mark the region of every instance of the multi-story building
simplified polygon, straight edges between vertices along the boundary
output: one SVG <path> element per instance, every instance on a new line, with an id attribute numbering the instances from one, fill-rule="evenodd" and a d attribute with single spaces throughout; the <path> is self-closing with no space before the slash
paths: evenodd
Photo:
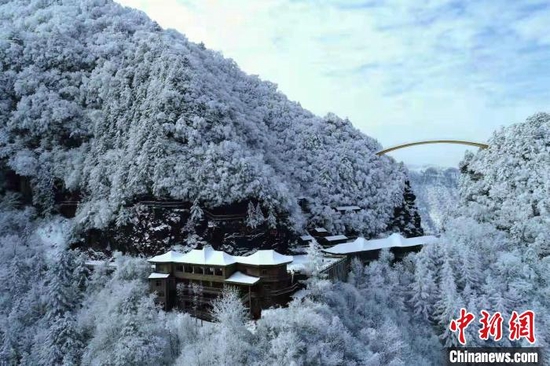
<path id="1" fill-rule="evenodd" d="M 167 309 L 175 307 L 185 310 L 201 318 L 209 318 L 211 302 L 219 296 L 226 285 L 230 285 L 238 288 L 243 302 L 250 310 L 252 318 L 260 318 L 261 310 L 276 305 L 283 305 L 287 303 L 291 294 L 298 288 L 299 284 L 287 270 L 287 264 L 292 263 L 293 257 L 280 254 L 273 250 L 260 250 L 252 255 L 244 257 L 230 255 L 224 252 L 215 250 L 211 246 L 207 246 L 202 249 L 195 249 L 185 254 L 171 251 L 148 260 L 155 265 L 155 271 L 149 277 L 151 291 L 156 292 L 158 301 Z"/>
<path id="2" fill-rule="evenodd" d="M 157 293 L 157 299 L 166 310 L 176 307 L 203 319 L 209 319 L 212 301 L 221 295 L 224 286 L 230 285 L 238 288 L 243 303 L 250 311 L 251 317 L 256 319 L 261 316 L 261 310 L 278 305 L 285 305 L 290 301 L 290 297 L 307 277 L 310 272 L 307 268 L 311 265 L 309 256 L 304 254 L 292 256 L 283 255 L 273 250 L 260 250 L 249 256 L 233 256 L 221 251 L 214 250 L 210 245 L 200 249 L 195 249 L 185 254 L 173 251 L 149 259 L 155 266 L 154 272 L 149 276 L 150 290 Z M 351 258 L 357 258 L 365 262 L 377 259 L 382 249 L 389 248 L 398 260 L 409 252 L 418 250 L 424 245 L 436 242 L 438 238 L 431 236 L 405 238 L 397 233 L 385 238 L 368 240 L 361 237 L 353 241 L 341 243 L 324 249 L 319 270 L 328 278 L 335 280 L 346 280 Z M 330 237 L 325 229 L 316 229 L 315 234 L 320 234 L 320 238 Z"/>

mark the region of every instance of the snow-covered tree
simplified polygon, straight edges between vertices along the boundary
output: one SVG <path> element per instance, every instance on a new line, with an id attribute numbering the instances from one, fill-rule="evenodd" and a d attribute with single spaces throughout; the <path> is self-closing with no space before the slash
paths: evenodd
<path id="1" fill-rule="evenodd" d="M 200 206 L 198 201 L 196 200 L 195 200 L 191 208 L 191 221 L 195 223 L 201 222 L 199 221 L 202 220 L 203 216 L 203 211 Z"/>
<path id="2" fill-rule="evenodd" d="M 281 219 L 298 231 L 305 218 L 297 204 L 298 197 L 311 197 L 312 214 L 306 219 L 332 224 L 329 229 L 377 234 L 385 229 L 393 217 L 394 208 L 402 205 L 406 177 L 392 159 L 374 155 L 381 147 L 377 141 L 363 134 L 348 121 L 331 114 L 320 118 L 287 99 L 273 84 L 245 74 L 232 61 L 189 41 L 176 31 L 165 31 L 143 14 L 110 1 L 50 2 L 21 0 L 0 6 L 0 22 L 10 25 L 0 53 L 0 61 L 5 69 L 1 75 L 0 128 L 0 163 L 31 182 L 34 204 L 43 211 L 53 211 L 58 190 L 78 194 L 82 200 L 78 207 L 76 231 L 122 225 L 128 220 L 129 206 L 141 197 L 199 202 L 204 209 L 251 201 L 288 215 Z M 364 209 L 353 215 L 339 215 L 330 208 L 343 204 L 357 204 Z"/>
<path id="3" fill-rule="evenodd" d="M 257 212 L 252 202 L 249 202 L 247 210 L 246 223 L 246 224 L 249 228 L 254 229 L 260 224 L 257 220 Z"/>
<path id="4" fill-rule="evenodd" d="M 277 227 L 277 219 L 275 215 L 274 211 L 271 207 L 268 212 L 268 215 L 266 219 L 267 224 L 270 229 L 276 229 Z"/>

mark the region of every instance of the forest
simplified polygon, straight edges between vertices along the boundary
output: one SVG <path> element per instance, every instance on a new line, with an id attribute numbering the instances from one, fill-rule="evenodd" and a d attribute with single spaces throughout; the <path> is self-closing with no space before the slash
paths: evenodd
<path id="1" fill-rule="evenodd" d="M 330 282 L 312 268 L 305 297 L 292 301 L 288 307 L 268 309 L 258 321 L 250 322 L 236 294 L 229 289 L 214 303 L 213 322 L 201 322 L 185 314 L 160 310 L 146 284 L 150 268 L 145 256 L 113 251 L 115 266 L 104 265 L 91 269 L 84 264 L 89 258 L 81 239 L 86 230 L 116 227 L 132 220 L 131 204 L 140 196 L 189 202 L 195 217 L 203 215 L 199 207 L 210 208 L 253 200 L 270 222 L 298 233 L 309 225 L 321 224 L 334 232 L 351 230 L 369 237 L 390 232 L 398 222 L 401 229 L 415 228 L 416 206 L 406 199 L 409 171 L 388 157 L 376 157 L 380 144 L 337 116 L 316 117 L 277 91 L 276 85 L 242 73 L 235 63 L 171 30 L 163 30 L 142 13 L 105 0 L 20 0 L 0 3 L 0 184 L 0 363 L 19 365 L 415 365 L 442 365 L 444 347 L 459 344 L 448 325 L 463 307 L 476 314 L 483 309 L 500 312 L 507 320 L 513 311 L 533 310 L 536 314 L 536 346 L 547 347 L 550 337 L 550 114 L 538 113 L 523 122 L 495 131 L 486 150 L 466 154 L 460 165 L 458 189 L 452 209 L 438 210 L 437 227 L 441 239 L 396 263 L 388 250 L 369 264 L 353 261 L 347 282 Z M 73 218 L 64 218 L 55 210 L 57 187 L 81 198 Z M 466 334 L 469 346 L 531 346 L 526 340 L 482 341 L 477 335 L 479 324 L 472 323 Z M 27 178 L 33 195 L 30 202 L 9 187 L 7 176 L 12 173 Z M 331 207 L 356 204 L 362 211 L 339 216 Z M 299 209 L 299 198 L 310 198 L 309 214 Z"/>
<path id="2" fill-rule="evenodd" d="M 389 158 L 379 159 L 373 154 L 382 147 L 376 140 L 361 133 L 348 121 L 331 114 L 320 118 L 287 99 L 274 84 L 243 73 L 233 61 L 188 40 L 176 31 L 163 30 L 141 12 L 125 8 L 111 1 L 101 0 L 43 2 L 21 0 L 0 5 L 4 36 L 0 45 L 0 59 L 3 68 L 0 107 L 0 158 L 4 169 L 30 180 L 33 204 L 46 213 L 54 211 L 57 191 L 79 199 L 74 230 L 76 236 L 87 230 L 124 225 L 136 216 L 132 205 L 141 197 L 195 203 L 205 209 L 251 200 L 260 202 L 266 217 L 270 214 L 280 219 L 282 225 L 301 231 L 306 221 L 324 225 L 330 230 L 359 232 L 369 236 L 383 232 L 392 221 L 395 208 L 403 205 L 407 171 Z M 337 214 L 331 207 L 356 204 L 364 210 L 344 216 Z M 301 196 L 310 199 L 310 212 L 306 218 L 297 204 Z"/>

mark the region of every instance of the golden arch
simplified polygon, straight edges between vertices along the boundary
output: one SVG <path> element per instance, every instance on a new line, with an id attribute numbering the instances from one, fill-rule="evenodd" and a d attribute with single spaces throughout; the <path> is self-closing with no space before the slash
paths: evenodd
<path id="1" fill-rule="evenodd" d="M 477 147 L 481 149 L 486 149 L 489 145 L 482 143 L 473 142 L 460 140 L 426 140 L 428 141 L 423 141 L 403 144 L 382 150 L 376 153 L 376 155 L 380 156 L 390 152 L 396 150 L 413 146 L 429 144 L 442 144 L 440 143 L 449 144 L 458 144 L 472 146 Z"/>

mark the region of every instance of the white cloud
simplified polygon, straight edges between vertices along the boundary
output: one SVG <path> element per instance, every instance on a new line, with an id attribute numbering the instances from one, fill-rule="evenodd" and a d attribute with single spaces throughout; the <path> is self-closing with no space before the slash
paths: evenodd
<path id="1" fill-rule="evenodd" d="M 434 0 L 424 2 L 397 0 L 338 1 L 324 2 L 301 0 L 224 1 L 202 0 L 119 0 L 122 4 L 143 10 L 163 27 L 178 29 L 192 41 L 200 42 L 234 59 L 244 71 L 277 83 L 284 93 L 315 113 L 324 114 L 330 111 L 349 117 L 356 126 L 388 146 L 400 142 L 445 137 L 484 141 L 499 126 L 521 121 L 534 112 L 548 109 L 550 71 L 546 66 L 550 60 L 550 41 L 548 29 L 550 10 L 544 2 L 528 0 L 523 2 Z M 441 146 L 404 150 L 393 155 L 409 163 L 456 164 L 460 159 L 464 149 Z"/>

